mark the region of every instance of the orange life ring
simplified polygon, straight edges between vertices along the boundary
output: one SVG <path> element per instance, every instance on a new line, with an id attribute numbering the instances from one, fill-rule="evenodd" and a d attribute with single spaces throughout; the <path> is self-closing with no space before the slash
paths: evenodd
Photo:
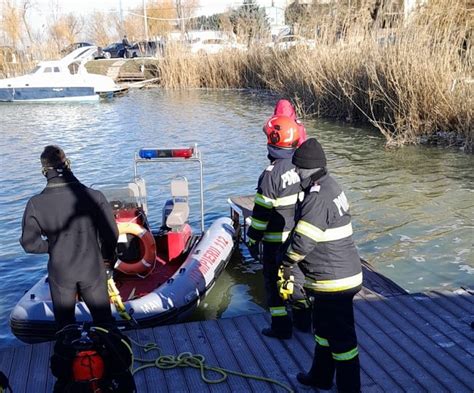
<path id="1" fill-rule="evenodd" d="M 129 222 L 119 222 L 117 223 L 120 235 L 125 234 L 130 234 L 139 238 L 140 244 L 140 249 L 144 250 L 143 257 L 139 260 L 128 262 L 121 261 L 119 258 L 115 265 L 115 269 L 126 274 L 137 274 L 141 275 L 149 273 L 154 268 L 156 259 L 156 247 L 154 238 L 152 233 L 137 223 Z"/>

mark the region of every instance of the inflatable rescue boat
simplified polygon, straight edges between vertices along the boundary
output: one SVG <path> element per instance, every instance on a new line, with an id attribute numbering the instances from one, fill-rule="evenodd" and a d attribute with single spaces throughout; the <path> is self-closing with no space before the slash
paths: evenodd
<path id="1" fill-rule="evenodd" d="M 175 322 L 189 315 L 199 304 L 226 266 L 234 249 L 236 234 L 233 220 L 227 217 L 218 218 L 208 229 L 204 230 L 203 178 L 201 153 L 196 146 L 182 149 L 166 149 L 144 148 L 135 153 L 133 180 L 124 184 L 108 184 L 93 186 L 103 192 L 113 209 L 120 235 L 117 250 L 118 259 L 114 266 L 113 279 L 108 281 L 112 310 L 119 326 L 127 328 L 146 327 Z M 201 231 L 195 234 L 188 221 L 189 211 L 189 192 L 187 179 L 182 176 L 175 176 L 171 182 L 171 198 L 164 204 L 162 226 L 156 230 L 152 229 L 147 219 L 148 208 L 145 182 L 138 172 L 139 164 L 195 161 L 199 167 Z M 52 339 L 56 331 L 48 281 L 45 276 L 25 293 L 11 313 L 10 324 L 13 334 L 24 342 L 39 342 Z M 91 320 L 86 304 L 78 299 L 75 309 L 77 323 Z"/>

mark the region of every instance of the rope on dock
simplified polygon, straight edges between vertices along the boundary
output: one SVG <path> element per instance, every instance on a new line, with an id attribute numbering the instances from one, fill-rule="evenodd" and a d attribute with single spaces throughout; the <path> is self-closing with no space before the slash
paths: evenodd
<path id="1" fill-rule="evenodd" d="M 144 364 L 131 371 L 133 375 L 147 368 L 154 367 L 165 370 L 180 367 L 189 367 L 199 369 L 203 381 L 210 384 L 215 384 L 220 383 L 226 380 L 229 374 L 260 381 L 268 382 L 279 386 L 291 393 L 295 393 L 290 387 L 274 379 L 244 373 L 219 367 L 205 365 L 205 357 L 200 354 L 193 354 L 190 352 L 183 352 L 176 356 L 172 355 L 162 355 L 161 350 L 156 343 L 151 342 L 143 345 L 130 338 L 130 341 L 135 345 L 143 349 L 144 353 L 153 350 L 158 351 L 159 355 L 154 359 L 142 359 L 133 357 L 132 364 L 136 361 Z M 211 379 L 206 376 L 206 371 L 213 371 L 221 376 L 216 379 Z"/>

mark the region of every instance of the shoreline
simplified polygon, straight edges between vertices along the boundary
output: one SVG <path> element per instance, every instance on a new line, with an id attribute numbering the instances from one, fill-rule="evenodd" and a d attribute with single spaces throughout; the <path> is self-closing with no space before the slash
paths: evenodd
<path id="1" fill-rule="evenodd" d="M 186 56 L 176 53 L 164 58 L 146 58 L 122 59 L 94 60 L 87 63 L 86 67 L 89 72 L 106 75 L 112 67 L 117 79 L 123 74 L 142 74 L 145 79 L 159 79 L 147 87 L 155 86 L 166 89 L 206 89 L 251 90 L 260 91 L 291 99 L 295 104 L 302 117 L 327 119 L 341 121 L 345 124 L 368 126 L 378 130 L 385 138 L 387 148 L 400 147 L 404 145 L 417 145 L 436 146 L 459 149 L 465 153 L 474 153 L 474 129 L 471 118 L 473 110 L 469 108 L 471 84 L 459 85 L 465 89 L 458 99 L 464 100 L 465 108 L 460 108 L 458 114 L 435 115 L 447 124 L 444 129 L 438 124 L 436 118 L 420 120 L 421 117 L 426 117 L 430 113 L 411 113 L 413 124 L 406 118 L 397 126 L 393 121 L 391 125 L 385 117 L 395 115 L 387 109 L 382 110 L 367 100 L 371 97 L 344 97 L 345 91 L 343 83 L 339 83 L 338 95 L 328 91 L 320 95 L 315 92 L 315 87 L 323 91 L 334 83 L 325 77 L 317 81 L 313 75 L 305 75 L 301 69 L 296 77 L 298 81 L 292 84 L 284 83 L 281 76 L 284 72 L 272 76 L 268 70 L 256 68 L 261 60 L 277 66 L 274 52 L 268 50 L 261 53 L 254 51 L 203 56 L 198 63 L 195 56 Z M 296 55 L 301 56 L 305 53 L 296 51 Z M 367 114 L 371 105 L 372 116 Z M 291 53 L 284 53 L 284 57 L 290 57 Z M 405 110 L 400 109 L 399 117 Z M 313 86 L 309 90 L 305 84 Z M 356 79 L 353 84 L 358 84 Z"/>

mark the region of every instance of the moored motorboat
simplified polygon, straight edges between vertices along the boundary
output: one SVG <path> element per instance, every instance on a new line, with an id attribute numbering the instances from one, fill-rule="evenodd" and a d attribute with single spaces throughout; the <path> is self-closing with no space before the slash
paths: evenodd
<path id="1" fill-rule="evenodd" d="M 117 250 L 118 259 L 114 269 L 113 280 L 121 302 L 114 301 L 111 306 L 118 325 L 124 328 L 153 326 L 177 321 L 184 318 L 192 312 L 211 288 L 229 261 L 235 244 L 235 232 L 233 220 L 227 217 L 218 218 L 208 229 L 204 231 L 203 210 L 202 162 L 200 151 L 196 146 L 185 149 L 142 149 L 135 155 L 135 175 L 132 181 L 122 184 L 104 184 L 95 186 L 102 191 L 112 206 L 120 234 Z M 195 233 L 189 224 L 188 183 L 186 177 L 176 176 L 171 182 L 171 199 L 167 200 L 163 209 L 163 221 L 159 230 L 153 230 L 147 220 L 148 207 L 145 180 L 138 175 L 138 165 L 143 163 L 174 162 L 195 161 L 200 167 L 201 231 Z M 26 342 L 40 342 L 53 338 L 56 330 L 47 276 L 44 277 L 25 293 L 13 310 L 10 317 L 10 326 L 15 336 Z M 86 304 L 80 300 L 76 303 L 75 314 L 78 322 L 91 320 Z"/>
<path id="2" fill-rule="evenodd" d="M 89 73 L 85 67 L 85 63 L 90 60 L 97 51 L 97 46 L 78 48 L 60 60 L 41 62 L 28 74 L 22 76 L 4 79 L 0 79 L 0 102 L 51 102 L 74 101 L 97 101 L 102 97 L 111 97 L 124 92 L 128 89 L 116 84 L 113 79 L 107 76 Z"/>

